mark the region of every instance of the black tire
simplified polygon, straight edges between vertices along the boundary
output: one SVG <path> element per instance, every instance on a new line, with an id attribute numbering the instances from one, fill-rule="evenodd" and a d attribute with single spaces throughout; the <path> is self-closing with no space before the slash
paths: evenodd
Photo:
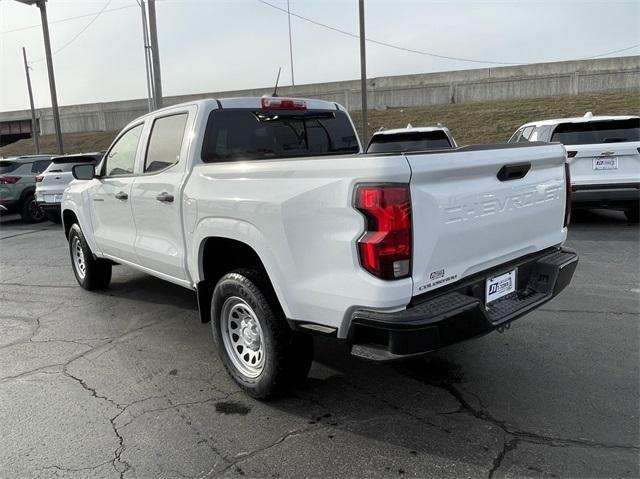
<path id="1" fill-rule="evenodd" d="M 41 222 L 45 220 L 45 216 L 43 211 L 38 205 L 33 194 L 28 194 L 24 199 L 20 212 L 22 219 L 25 223 L 34 223 Z"/>
<path id="2" fill-rule="evenodd" d="M 624 211 L 626 217 L 628 221 L 635 224 L 639 223 L 640 219 L 640 208 L 637 204 L 635 207 L 628 209 Z"/>
<path id="3" fill-rule="evenodd" d="M 211 307 L 213 336 L 220 357 L 228 373 L 241 388 L 250 396 L 259 399 L 266 399 L 280 395 L 292 386 L 306 378 L 313 359 L 313 340 L 311 336 L 291 330 L 286 320 L 271 286 L 263 271 L 255 269 L 240 269 L 223 276 L 217 284 L 212 295 Z M 259 324 L 262 338 L 262 350 L 264 357 L 262 369 L 256 377 L 250 377 L 234 364 L 223 338 L 225 321 L 222 317 L 223 306 L 239 299 L 251 308 Z"/>
<path id="4" fill-rule="evenodd" d="M 54 213 L 46 212 L 45 210 L 45 215 L 48 220 L 52 222 L 57 224 L 61 224 L 62 222 L 62 218 L 60 213 Z"/>
<path id="5" fill-rule="evenodd" d="M 112 265 L 110 261 L 95 258 L 90 249 L 78 224 L 76 223 L 71 226 L 68 236 L 71 261 L 73 271 L 79 285 L 86 290 L 97 290 L 107 288 L 110 282 L 112 273 Z M 84 274 L 75 258 L 76 253 L 76 247 L 80 250 L 84 264 Z"/>

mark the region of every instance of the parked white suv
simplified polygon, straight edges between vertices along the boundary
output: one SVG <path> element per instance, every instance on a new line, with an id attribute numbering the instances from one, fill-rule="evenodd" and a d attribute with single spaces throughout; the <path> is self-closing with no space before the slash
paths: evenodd
<path id="1" fill-rule="evenodd" d="M 509 140 L 509 143 L 533 141 L 559 142 L 566 146 L 571 171 L 572 199 L 574 205 L 582 207 L 604 207 L 623 210 L 630 222 L 639 222 L 640 186 L 640 116 L 594 116 L 589 112 L 582 117 L 547 120 L 527 123 L 518 129 Z"/>
<path id="2" fill-rule="evenodd" d="M 567 235 L 567 185 L 565 149 L 559 144 L 487 145 L 409 154 L 363 154 L 353 124 L 342 106 L 328 101 L 281 98 L 238 98 L 195 101 L 159 110 L 133 121 L 117 136 L 96 172 L 92 165 L 75 165 L 74 180 L 65 191 L 62 205 L 64 230 L 68 238 L 72 267 L 79 285 L 88 290 L 108 287 L 113 263 L 125 264 L 197 292 L 201 321 L 212 321 L 214 338 L 222 361 L 233 379 L 253 397 L 266 397 L 307 375 L 313 356 L 312 332 L 346 340 L 353 355 L 377 361 L 410 357 L 495 330 L 548 301 L 568 285 L 577 263 L 577 253 L 562 247 Z"/>
<path id="3" fill-rule="evenodd" d="M 54 157 L 45 171 L 40 175 L 36 177 L 36 186 L 35 195 L 37 203 L 48 219 L 56 223 L 61 223 L 61 204 L 63 193 L 69 183 L 73 180 L 72 171 L 73 166 L 80 164 L 90 164 L 94 166 L 102 159 L 103 153 L 95 153 L 79 154 Z"/>
<path id="4" fill-rule="evenodd" d="M 406 128 L 390 129 L 380 129 L 373 134 L 366 149 L 366 153 L 398 153 L 414 151 L 425 151 L 429 150 L 453 148 L 458 147 L 448 128 L 441 125 L 430 127 L 414 127 L 409 123 Z"/>

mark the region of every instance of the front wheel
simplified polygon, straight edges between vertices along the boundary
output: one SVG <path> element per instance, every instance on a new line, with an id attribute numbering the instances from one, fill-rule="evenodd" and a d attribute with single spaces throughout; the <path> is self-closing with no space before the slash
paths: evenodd
<path id="1" fill-rule="evenodd" d="M 272 290 L 263 272 L 252 269 L 241 269 L 223 276 L 215 287 L 211 304 L 213 334 L 218 352 L 225 367 L 230 375 L 241 388 L 254 398 L 264 399 L 277 395 L 307 376 L 313 357 L 313 341 L 310 336 L 292 331 L 286 322 Z"/>
<path id="2" fill-rule="evenodd" d="M 78 224 L 76 223 L 71 226 L 68 236 L 71 261 L 74 274 L 79 285 L 86 290 L 95 290 L 107 288 L 110 282 L 112 273 L 112 264 L 105 260 L 95 258 L 90 249 Z"/>

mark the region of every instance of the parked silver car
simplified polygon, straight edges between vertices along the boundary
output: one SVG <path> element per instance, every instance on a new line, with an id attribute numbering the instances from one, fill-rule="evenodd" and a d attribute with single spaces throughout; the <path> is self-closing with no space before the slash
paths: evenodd
<path id="1" fill-rule="evenodd" d="M 51 163 L 45 171 L 40 175 L 36 177 L 36 201 L 48 219 L 56 223 L 61 223 L 60 208 L 63 193 L 69 183 L 73 180 L 72 171 L 72 167 L 79 164 L 91 163 L 95 166 L 99 163 L 103 156 L 102 152 L 61 156 L 53 158 Z"/>

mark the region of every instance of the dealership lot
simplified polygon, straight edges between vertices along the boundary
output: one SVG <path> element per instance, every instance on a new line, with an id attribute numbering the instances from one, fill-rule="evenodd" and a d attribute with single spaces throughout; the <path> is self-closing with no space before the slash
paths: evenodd
<path id="1" fill-rule="evenodd" d="M 423 360 L 392 366 L 369 363 L 350 358 L 340 343 L 316 340 L 316 358 L 309 379 L 288 397 L 265 403 L 254 401 L 239 391 L 223 370 L 211 345 L 210 326 L 198 322 L 195 294 L 122 266 L 116 267 L 110 290 L 92 294 L 78 287 L 72 274 L 65 239 L 58 226 L 47 223 L 29 226 L 5 217 L 0 228 L 0 435 L 0 477 L 286 477 L 404 477 L 639 476 L 638 466 L 638 311 L 639 229 L 626 223 L 621 212 L 575 212 L 568 245 L 578 250 L 581 260 L 572 284 L 561 296 L 516 323 L 508 331 L 451 347 Z"/>

